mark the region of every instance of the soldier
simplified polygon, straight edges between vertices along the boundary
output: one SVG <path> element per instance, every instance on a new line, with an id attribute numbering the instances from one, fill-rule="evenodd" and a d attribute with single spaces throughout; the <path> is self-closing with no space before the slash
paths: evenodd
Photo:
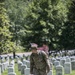
<path id="1" fill-rule="evenodd" d="M 49 61 L 48 56 L 44 51 L 38 50 L 37 49 L 37 45 L 35 44 L 34 43 L 31 47 L 32 53 L 30 57 L 30 74 L 37 75 L 47 75 L 47 74 L 50 70 L 50 65 Z"/>

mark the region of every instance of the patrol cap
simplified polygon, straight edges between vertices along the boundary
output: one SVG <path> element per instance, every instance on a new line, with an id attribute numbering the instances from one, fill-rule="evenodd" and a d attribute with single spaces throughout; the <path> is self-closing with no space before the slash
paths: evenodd
<path id="1" fill-rule="evenodd" d="M 37 50 L 38 45 L 34 43 L 31 43 L 31 51 L 33 49 Z"/>

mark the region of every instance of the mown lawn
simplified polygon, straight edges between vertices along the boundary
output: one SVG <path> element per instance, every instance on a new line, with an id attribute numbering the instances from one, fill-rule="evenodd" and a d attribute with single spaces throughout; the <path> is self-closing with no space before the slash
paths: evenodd
<path id="1" fill-rule="evenodd" d="M 73 70 L 71 74 L 64 74 L 67 75 L 75 75 L 75 69 L 74 72 Z"/>
<path id="2" fill-rule="evenodd" d="M 15 68 L 16 75 L 21 75 L 21 73 L 22 72 L 18 71 L 18 65 L 16 63 Z M 72 74 L 63 74 L 66 75 L 75 75 L 75 70 L 70 73 Z M 7 70 L 3 72 L 2 75 L 8 75 L 8 74 Z M 55 70 L 53 70 L 53 75 L 56 75 Z"/>

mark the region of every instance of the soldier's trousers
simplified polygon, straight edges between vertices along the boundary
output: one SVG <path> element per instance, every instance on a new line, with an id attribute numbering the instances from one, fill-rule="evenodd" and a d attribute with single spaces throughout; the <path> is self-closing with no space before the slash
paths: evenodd
<path id="1" fill-rule="evenodd" d="M 34 69 L 34 75 L 47 75 L 46 70 L 47 69 L 37 70 L 39 69 Z"/>

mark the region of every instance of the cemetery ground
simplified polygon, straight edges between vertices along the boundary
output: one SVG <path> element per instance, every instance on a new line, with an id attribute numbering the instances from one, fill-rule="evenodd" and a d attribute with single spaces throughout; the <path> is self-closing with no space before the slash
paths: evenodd
<path id="1" fill-rule="evenodd" d="M 25 53 L 27 54 L 21 54 L 23 55 L 18 54 L 15 59 L 12 58 L 14 57 L 10 55 L 9 57 L 7 54 L 6 59 L 3 55 L 0 61 L 2 64 L 1 64 L 2 66 L 5 62 L 6 63 L 3 67 L 2 70 L 2 74 L 0 75 L 9 75 L 9 74 L 12 70 L 15 74 L 13 75 L 29 75 L 29 71 L 28 68 L 30 68 L 30 62 L 29 64 L 30 57 L 30 53 Z M 52 57 L 48 58 L 50 59 L 50 62 L 52 69 L 49 73 L 48 75 L 71 75 L 75 75 L 75 56 L 69 56 L 71 57 L 67 56 L 63 56 L 65 57 Z M 64 72 L 65 70 L 64 74 L 62 74 L 63 72 L 61 72 L 63 68 Z M 6 70 L 3 68 L 7 67 Z M 9 62 L 9 66 L 8 63 L 8 61 Z M 71 69 L 72 67 L 72 71 Z M 8 65 L 8 68 L 7 66 Z"/>
<path id="2" fill-rule="evenodd" d="M 21 71 L 18 71 L 18 66 L 19 65 L 15 64 L 15 69 L 16 75 L 21 75 Z M 8 70 L 6 70 L 1 74 L 4 75 L 8 75 Z M 75 70 L 70 73 L 72 74 L 63 74 L 66 75 L 75 75 Z M 53 75 L 56 75 L 56 72 L 54 68 L 53 69 Z"/>

